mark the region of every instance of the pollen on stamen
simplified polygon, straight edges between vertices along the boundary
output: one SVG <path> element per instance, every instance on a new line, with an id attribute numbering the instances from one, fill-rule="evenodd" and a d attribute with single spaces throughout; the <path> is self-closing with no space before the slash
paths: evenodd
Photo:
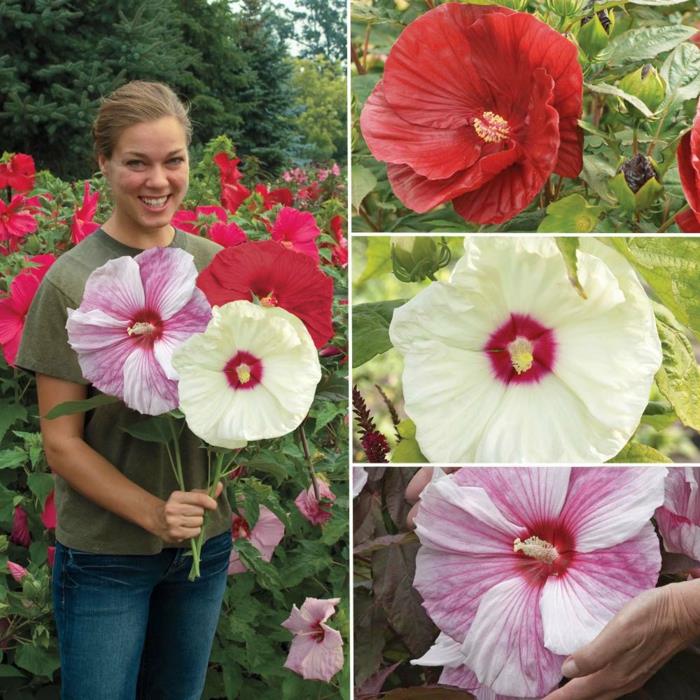
<path id="1" fill-rule="evenodd" d="M 559 556 L 557 549 L 550 543 L 535 536 L 532 536 L 523 541 L 519 538 L 514 539 L 513 551 L 516 552 L 522 551 L 525 555 L 547 564 L 553 564 Z"/>
<path id="2" fill-rule="evenodd" d="M 138 322 L 127 328 L 127 333 L 129 336 L 136 335 L 150 335 L 154 334 L 157 330 L 156 326 L 151 323 L 147 322 Z"/>
<path id="3" fill-rule="evenodd" d="M 510 135 L 510 127 L 507 121 L 501 116 L 490 111 L 485 111 L 480 118 L 474 116 L 473 123 L 474 129 L 479 137 L 487 143 L 497 143 L 509 137 Z"/>
<path id="4" fill-rule="evenodd" d="M 511 358 L 511 363 L 515 372 L 519 375 L 524 373 L 531 369 L 534 361 L 533 350 L 533 344 L 526 338 L 519 336 L 515 340 L 508 344 L 507 348 Z"/>
<path id="5" fill-rule="evenodd" d="M 244 363 L 242 363 L 236 367 L 236 373 L 239 380 L 241 384 L 245 384 L 250 381 L 251 377 L 251 370 L 250 366 Z"/>
<path id="6" fill-rule="evenodd" d="M 264 307 L 274 307 L 278 305 L 278 301 L 276 297 L 273 292 L 269 292 L 268 294 L 264 296 L 259 298 L 260 304 Z"/>

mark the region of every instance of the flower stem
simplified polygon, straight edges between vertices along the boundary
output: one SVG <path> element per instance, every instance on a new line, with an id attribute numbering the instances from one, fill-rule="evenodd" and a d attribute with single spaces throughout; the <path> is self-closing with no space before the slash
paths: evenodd
<path id="1" fill-rule="evenodd" d="M 303 421 L 298 430 L 303 451 L 307 464 L 309 473 L 311 480 L 315 498 L 318 503 L 320 499 L 318 483 L 314 470 L 303 426 Z"/>
<path id="2" fill-rule="evenodd" d="M 175 473 L 176 479 L 180 489 L 184 492 L 185 488 L 179 444 L 179 437 L 177 433 L 173 419 L 169 415 L 167 418 L 168 425 L 173 438 L 173 452 L 175 457 L 174 462 L 170 450 L 166 445 Z"/>
<path id="3" fill-rule="evenodd" d="M 686 204 L 679 210 L 674 214 L 670 216 L 662 223 L 658 229 L 658 233 L 665 232 L 674 222 L 676 217 L 689 209 L 689 205 Z"/>

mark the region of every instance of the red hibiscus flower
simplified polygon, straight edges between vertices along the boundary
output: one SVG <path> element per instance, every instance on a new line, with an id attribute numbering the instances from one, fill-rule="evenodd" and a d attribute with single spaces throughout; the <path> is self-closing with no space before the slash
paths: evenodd
<path id="1" fill-rule="evenodd" d="M 208 238 L 222 246 L 227 247 L 247 241 L 247 236 L 241 227 L 233 221 L 229 223 L 227 213 L 224 208 L 216 206 L 198 206 L 195 211 L 183 210 L 176 211 L 171 223 L 177 228 L 194 235 L 206 234 Z"/>
<path id="2" fill-rule="evenodd" d="M 361 117 L 362 134 L 375 158 L 388 163 L 388 178 L 398 198 L 408 207 L 422 213 L 450 200 L 461 217 L 477 223 L 501 223 L 526 208 L 552 173 L 575 178 L 582 168 L 582 135 L 577 123 L 582 107 L 582 76 L 575 45 L 533 16 L 501 7 L 448 3 L 427 12 L 404 30 L 389 54 L 383 75 L 364 107 Z"/>
<path id="3" fill-rule="evenodd" d="M 278 213 L 271 230 L 271 236 L 273 240 L 281 242 L 284 246 L 309 256 L 318 263 L 319 256 L 315 241 L 320 234 L 320 230 L 313 215 L 308 212 L 303 212 L 290 207 L 284 207 Z"/>
<path id="4" fill-rule="evenodd" d="M 220 172 L 221 196 L 221 203 L 230 213 L 235 214 L 241 204 L 250 194 L 250 190 L 241 183 L 242 175 L 238 167 L 240 159 L 234 158 L 229 159 L 226 153 L 220 152 L 214 156 L 214 160 Z"/>
<path id="5" fill-rule="evenodd" d="M 263 210 L 269 210 L 278 204 L 282 204 L 284 206 L 291 206 L 293 202 L 293 195 L 290 189 L 286 188 L 280 188 L 272 190 L 269 190 L 265 184 L 260 183 L 255 186 L 255 192 L 261 195 L 263 202 Z"/>
<path id="6" fill-rule="evenodd" d="M 256 296 L 263 305 L 278 306 L 297 316 L 305 325 L 318 349 L 333 337 L 332 313 L 333 281 L 323 273 L 309 257 L 290 250 L 274 241 L 248 242 L 220 251 L 208 266 L 200 273 L 197 284 L 212 305 L 222 305 L 235 300 L 252 300 Z"/>
<path id="7" fill-rule="evenodd" d="M 315 201 L 319 199 L 321 195 L 321 188 L 319 182 L 314 181 L 308 186 L 299 190 L 297 194 L 298 198 L 302 201 Z"/>
<path id="8" fill-rule="evenodd" d="M 50 254 L 45 254 L 28 258 L 36 267 L 26 268 L 19 272 L 10 284 L 9 295 L 0 300 L 0 341 L 6 361 L 9 365 L 13 365 L 20 343 L 24 326 L 24 320 L 40 283 L 50 266 L 54 263 L 56 258 Z"/>
<path id="9" fill-rule="evenodd" d="M 84 191 L 83 202 L 80 208 L 77 209 L 73 216 L 71 228 L 71 239 L 74 244 L 78 243 L 98 229 L 101 225 L 93 221 L 99 200 L 99 192 L 90 193 L 90 183 L 86 180 L 84 184 Z"/>
<path id="10" fill-rule="evenodd" d="M 677 150 L 677 159 L 682 187 L 690 209 L 676 216 L 676 222 L 681 231 L 688 233 L 700 233 L 700 102 L 699 100 L 694 121 L 691 130 L 682 137 Z"/>
<path id="11" fill-rule="evenodd" d="M 40 517 L 43 524 L 46 529 L 55 529 L 57 525 L 57 514 L 55 504 L 55 494 L 53 489 L 47 497 L 45 501 L 43 510 Z"/>
<path id="12" fill-rule="evenodd" d="M 23 238 L 27 235 L 36 231 L 38 225 L 35 216 L 35 212 L 39 205 L 39 197 L 27 198 L 20 194 L 15 194 L 8 205 L 0 199 L 0 241 L 10 241 Z"/>
<path id="13" fill-rule="evenodd" d="M 7 163 L 0 163 L 0 188 L 9 187 L 13 189 L 16 193 L 25 193 L 30 191 L 34 188 L 35 174 L 35 165 L 32 156 L 26 154 L 18 153 L 13 155 Z"/>
<path id="14" fill-rule="evenodd" d="M 250 196 L 250 190 L 240 183 L 238 184 L 222 184 L 221 199 L 222 204 L 231 214 L 235 214 L 242 202 Z"/>
<path id="15" fill-rule="evenodd" d="M 335 266 L 346 267 L 348 263 L 348 245 L 347 240 L 343 234 L 343 226 L 345 221 L 342 216 L 336 215 L 331 219 L 330 224 L 331 231 L 336 243 L 332 250 L 332 256 L 331 260 Z"/>

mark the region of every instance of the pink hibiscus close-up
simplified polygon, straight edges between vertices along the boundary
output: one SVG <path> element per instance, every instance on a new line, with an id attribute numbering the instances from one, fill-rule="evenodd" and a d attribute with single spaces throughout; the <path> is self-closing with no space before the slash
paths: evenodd
<path id="1" fill-rule="evenodd" d="M 541 697 L 559 683 L 564 658 L 592 640 L 629 599 L 656 585 L 661 563 L 659 542 L 649 518 L 664 500 L 664 468 L 520 468 L 465 468 L 432 482 L 423 492 L 415 521 L 422 548 L 418 551 L 414 584 L 430 617 L 443 632 L 460 645 L 465 668 L 473 672 L 481 685 L 502 696 Z"/>
<path id="2" fill-rule="evenodd" d="M 211 308 L 204 295 L 195 285 L 197 273 L 193 257 L 180 248 L 150 248 L 134 257 L 125 256 L 111 260 L 93 272 L 87 281 L 82 302 L 78 310 L 69 309 L 67 327 L 70 346 L 77 352 L 83 376 L 102 392 L 120 398 L 131 408 L 148 415 L 158 415 L 178 406 L 177 375 L 172 365 L 172 352 L 194 333 L 203 332 L 211 317 Z"/>
<path id="3" fill-rule="evenodd" d="M 284 524 L 271 510 L 264 506 L 260 506 L 258 519 L 251 530 L 247 520 L 241 515 L 234 513 L 232 520 L 232 537 L 234 541 L 243 538 L 248 540 L 260 553 L 261 558 L 267 562 L 271 561 L 275 549 L 284 536 Z M 247 567 L 243 564 L 238 553 L 234 547 L 231 552 L 228 570 L 229 575 L 247 572 Z"/>
<path id="4" fill-rule="evenodd" d="M 665 497 L 663 505 L 656 512 L 656 520 L 666 551 L 673 553 L 681 554 L 700 563 L 700 467 L 679 467 L 670 469 L 665 482 Z"/>
<path id="5" fill-rule="evenodd" d="M 57 525 L 57 513 L 55 505 L 55 490 L 52 489 L 45 501 L 41 516 L 40 515 L 42 523 L 46 529 L 55 529 Z"/>
<path id="6" fill-rule="evenodd" d="M 0 189 L 9 187 L 16 193 L 25 193 L 30 191 L 34 188 L 35 176 L 35 164 L 32 156 L 27 154 L 19 153 L 14 153 L 7 163 L 0 163 Z"/>
<path id="7" fill-rule="evenodd" d="M 21 239 L 37 230 L 38 226 L 36 215 L 39 204 L 39 197 L 26 198 L 21 194 L 15 194 L 8 205 L 0 198 L 0 241 L 11 241 L 15 239 Z"/>
<path id="8" fill-rule="evenodd" d="M 343 666 L 343 641 L 340 633 L 324 623 L 335 613 L 335 606 L 340 602 L 339 598 L 325 600 L 307 597 L 300 609 L 294 604 L 291 614 L 281 625 L 294 634 L 285 667 L 297 673 L 306 679 L 328 682 Z"/>
<path id="9" fill-rule="evenodd" d="M 290 249 L 307 255 L 317 262 L 319 261 L 319 255 L 315 240 L 320 234 L 320 230 L 313 215 L 309 212 L 303 212 L 290 207 L 284 207 L 278 213 L 271 230 L 271 238 Z"/>
<path id="10" fill-rule="evenodd" d="M 13 579 L 17 582 L 20 583 L 24 577 L 29 573 L 26 568 L 18 564 L 8 560 L 7 564 L 8 570 Z"/>
<path id="11" fill-rule="evenodd" d="M 45 254 L 31 257 L 28 260 L 36 266 L 25 268 L 18 273 L 11 283 L 8 296 L 0 300 L 0 342 L 2 346 L 5 359 L 9 365 L 13 365 L 20 345 L 25 319 L 33 299 L 42 280 L 51 265 L 55 262 L 56 258 L 50 254 Z"/>
<path id="12" fill-rule="evenodd" d="M 31 537 L 29 529 L 28 518 L 26 511 L 20 506 L 15 506 L 13 514 L 10 537 L 10 541 L 24 547 L 29 547 L 31 541 Z"/>
<path id="13" fill-rule="evenodd" d="M 335 494 L 331 491 L 330 487 L 322 478 L 318 478 L 317 482 L 319 494 L 319 499 L 317 499 L 314 490 L 313 485 L 307 489 L 301 491 L 295 500 L 295 504 L 304 518 L 314 525 L 324 525 L 331 517 L 331 513 L 333 502 L 336 498 Z"/>
<path id="14" fill-rule="evenodd" d="M 100 228 L 100 224 L 93 221 L 94 217 L 96 213 L 99 200 L 99 192 L 90 193 L 90 183 L 86 180 L 84 184 L 84 192 L 82 205 L 74 213 L 71 226 L 71 240 L 75 245 Z"/>

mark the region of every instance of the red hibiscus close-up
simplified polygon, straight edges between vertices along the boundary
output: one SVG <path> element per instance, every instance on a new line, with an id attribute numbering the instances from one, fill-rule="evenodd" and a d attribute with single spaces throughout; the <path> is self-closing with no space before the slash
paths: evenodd
<path id="1" fill-rule="evenodd" d="M 304 323 L 318 349 L 333 337 L 332 313 L 333 281 L 318 269 L 316 264 L 310 257 L 290 250 L 276 241 L 267 240 L 243 243 L 220 251 L 208 266 L 199 275 L 197 285 L 204 293 L 211 304 L 221 306 L 231 301 L 242 300 L 252 301 L 256 296 L 263 305 L 280 307 L 295 315 Z"/>
<path id="2" fill-rule="evenodd" d="M 681 231 L 688 233 L 700 233 L 700 101 L 699 101 L 694 121 L 691 130 L 684 135 L 679 144 L 677 152 L 678 165 L 682 187 L 690 209 L 676 215 L 676 222 Z"/>
<path id="3" fill-rule="evenodd" d="M 7 163 L 0 163 L 0 188 L 9 187 L 16 193 L 25 193 L 30 191 L 34 188 L 35 174 L 35 164 L 32 156 L 24 153 L 15 153 Z"/>
<path id="4" fill-rule="evenodd" d="M 527 207 L 553 173 L 574 179 L 582 169 L 582 134 L 577 123 L 582 111 L 582 76 L 576 45 L 533 16 L 501 7 L 447 3 L 425 13 L 403 31 L 387 58 L 383 76 L 365 104 L 361 117 L 361 130 L 373 157 L 388 164 L 388 178 L 397 197 L 409 208 L 422 213 L 451 200 L 457 213 L 467 220 L 481 224 L 501 223 L 510 219 Z"/>
<path id="5" fill-rule="evenodd" d="M 94 217 L 96 213 L 99 200 L 99 192 L 90 193 L 90 183 L 86 180 L 84 184 L 84 192 L 82 206 L 76 210 L 73 217 L 71 227 L 71 239 L 74 244 L 78 243 L 86 237 L 100 228 L 100 224 L 93 221 Z"/>
<path id="6" fill-rule="evenodd" d="M 221 194 L 220 196 L 222 205 L 231 213 L 235 214 L 241 204 L 250 194 L 250 190 L 241 183 L 242 175 L 238 168 L 239 158 L 229 158 L 225 152 L 220 152 L 215 155 L 213 159 L 219 170 L 220 176 Z"/>
<path id="7" fill-rule="evenodd" d="M 281 243 L 286 247 L 309 256 L 317 262 L 319 261 L 319 255 L 315 240 L 320 234 L 320 230 L 313 215 L 309 212 L 303 212 L 290 207 L 284 207 L 279 211 L 270 231 L 272 239 Z"/>
<path id="8" fill-rule="evenodd" d="M 49 268 L 55 261 L 55 256 L 51 254 L 44 254 L 28 258 L 35 267 L 28 267 L 20 271 L 11 282 L 8 296 L 0 300 L 0 341 L 6 361 L 9 365 L 13 365 L 21 340 L 25 318 L 35 294 L 42 280 Z"/>
<path id="9" fill-rule="evenodd" d="M 39 202 L 39 197 L 27 198 L 20 194 L 15 194 L 8 205 L 0 198 L 0 241 L 11 241 L 21 239 L 37 230 L 38 224 L 35 217 Z"/>
<path id="10" fill-rule="evenodd" d="M 263 183 L 260 183 L 255 186 L 255 192 L 261 196 L 263 200 L 263 208 L 267 210 L 271 209 L 278 204 L 282 204 L 284 206 L 291 206 L 293 202 L 293 195 L 290 189 L 286 188 L 279 188 L 271 190 Z"/>

